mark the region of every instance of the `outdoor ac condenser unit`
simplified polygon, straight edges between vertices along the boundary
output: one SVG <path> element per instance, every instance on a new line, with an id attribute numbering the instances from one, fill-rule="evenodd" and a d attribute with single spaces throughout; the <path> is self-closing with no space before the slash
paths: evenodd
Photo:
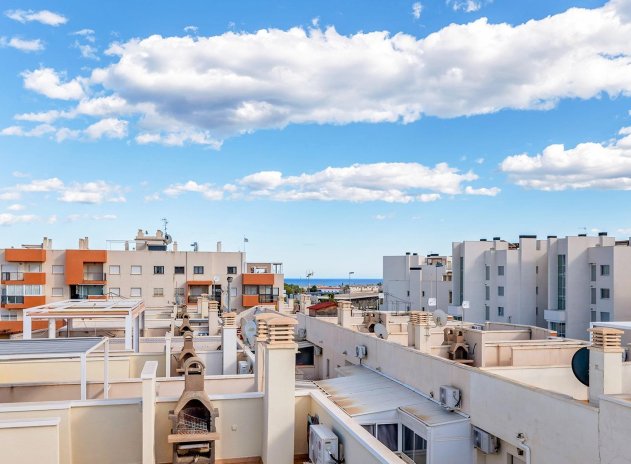
<path id="1" fill-rule="evenodd" d="M 309 458 L 312 464 L 335 464 L 336 461 L 332 458 L 338 459 L 338 439 L 331 429 L 324 425 L 318 424 L 320 425 L 311 425 L 309 429 Z"/>
<path id="2" fill-rule="evenodd" d="M 238 364 L 238 374 L 240 375 L 244 375 L 249 373 L 249 369 L 248 362 L 246 361 L 239 361 Z"/>
<path id="3" fill-rule="evenodd" d="M 439 400 L 441 404 L 445 407 L 449 409 L 454 409 L 458 407 L 460 403 L 461 396 L 460 391 L 458 388 L 446 385 L 442 385 L 440 388 Z"/>
<path id="4" fill-rule="evenodd" d="M 367 353 L 367 347 L 364 345 L 356 345 L 356 357 L 360 359 L 362 359 L 366 357 Z"/>
<path id="5" fill-rule="evenodd" d="M 498 452 L 500 447 L 499 444 L 500 443 L 498 438 L 483 430 L 477 427 L 473 427 L 473 433 L 474 447 L 478 449 L 482 452 L 486 454 L 494 454 Z"/>

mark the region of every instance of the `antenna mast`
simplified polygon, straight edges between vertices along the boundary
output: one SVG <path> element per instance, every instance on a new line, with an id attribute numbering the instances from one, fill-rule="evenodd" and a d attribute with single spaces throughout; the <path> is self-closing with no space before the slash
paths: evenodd
<path id="1" fill-rule="evenodd" d="M 162 218 L 161 221 L 163 222 L 163 226 L 164 230 L 163 231 L 166 238 L 167 232 L 167 227 L 168 221 L 166 217 L 164 218 Z"/>

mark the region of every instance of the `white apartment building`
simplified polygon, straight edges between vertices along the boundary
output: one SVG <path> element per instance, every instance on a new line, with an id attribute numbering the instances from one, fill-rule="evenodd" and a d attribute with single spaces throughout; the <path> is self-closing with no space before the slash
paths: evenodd
<path id="1" fill-rule="evenodd" d="M 547 268 L 546 256 L 547 242 L 530 235 L 521 235 L 518 243 L 510 243 L 497 237 L 492 240 L 454 242 L 452 246 L 454 272 L 453 283 L 455 296 L 453 306 L 449 309 L 453 315 L 461 315 L 463 301 L 468 301 L 469 305 L 464 314 L 465 320 L 478 323 L 488 321 L 514 323 L 544 326 L 543 314 L 546 308 Z"/>
<path id="2" fill-rule="evenodd" d="M 402 256 L 383 256 L 383 302 L 380 309 L 387 311 L 397 311 L 422 310 L 432 311 L 436 309 L 442 309 L 446 311 L 452 301 L 451 264 L 450 257 L 431 254 L 426 257 L 420 256 L 416 253 L 408 253 Z M 429 305 L 435 302 L 434 306 Z"/>
<path id="3" fill-rule="evenodd" d="M 41 245 L 28 245 L 17 248 L 0 249 L 1 291 L 0 317 L 7 319 L 20 319 L 22 309 L 67 299 L 104 299 L 109 297 L 142 298 L 148 306 L 164 306 L 176 304 L 195 304 L 199 295 L 208 294 L 224 308 L 238 310 L 259 305 L 275 306 L 281 297 L 284 281 L 281 263 L 247 263 L 245 252 L 224 252 L 219 241 L 216 251 L 179 251 L 176 242 L 159 230 L 153 236 L 139 230 L 134 240 L 123 242 L 121 250 L 90 249 L 88 237 L 80 239 L 78 249 L 54 250 L 50 239 L 45 237 Z"/>

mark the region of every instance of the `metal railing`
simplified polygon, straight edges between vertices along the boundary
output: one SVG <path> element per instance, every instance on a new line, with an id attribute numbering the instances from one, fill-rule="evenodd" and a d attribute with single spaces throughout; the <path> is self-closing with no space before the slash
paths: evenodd
<path id="1" fill-rule="evenodd" d="M 84 278 L 83 276 L 84 281 L 105 281 L 106 279 L 106 274 L 104 273 L 95 273 L 91 272 L 93 273 L 84 273 Z"/>
<path id="2" fill-rule="evenodd" d="M 20 281 L 24 280 L 24 273 L 22 272 L 2 272 L 1 275 L 1 279 L 3 280 Z"/>
<path id="3" fill-rule="evenodd" d="M 278 295 L 270 295 L 263 294 L 259 295 L 259 302 L 262 303 L 274 303 L 278 301 Z"/>
<path id="4" fill-rule="evenodd" d="M 24 302 L 24 296 L 14 296 L 2 295 L 0 300 L 3 305 L 6 304 L 23 304 Z"/>

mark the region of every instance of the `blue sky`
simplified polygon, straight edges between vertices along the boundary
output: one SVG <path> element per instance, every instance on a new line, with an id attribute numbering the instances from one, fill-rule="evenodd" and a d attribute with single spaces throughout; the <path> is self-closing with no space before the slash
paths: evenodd
<path id="1" fill-rule="evenodd" d="M 356 278 L 381 276 L 381 256 L 408 251 L 450 253 L 452 241 L 499 236 L 513 241 L 519 234 L 562 235 L 602 231 L 622 237 L 631 236 L 631 219 L 625 209 L 631 186 L 631 60 L 631 7 L 628 1 L 535 1 L 515 3 L 504 0 L 432 1 L 121 2 L 4 2 L 0 23 L 0 161 L 0 247 L 39 242 L 44 235 L 52 237 L 55 247 L 75 247 L 79 236 L 90 236 L 92 247 L 103 247 L 107 239 L 130 239 L 138 228 L 155 230 L 167 216 L 170 232 L 183 250 L 193 241 L 210 250 L 221 239 L 225 249 L 239 250 L 246 235 L 249 260 L 283 261 L 287 277 L 302 277 L 309 268 L 318 278 L 344 276 L 354 270 Z"/>

